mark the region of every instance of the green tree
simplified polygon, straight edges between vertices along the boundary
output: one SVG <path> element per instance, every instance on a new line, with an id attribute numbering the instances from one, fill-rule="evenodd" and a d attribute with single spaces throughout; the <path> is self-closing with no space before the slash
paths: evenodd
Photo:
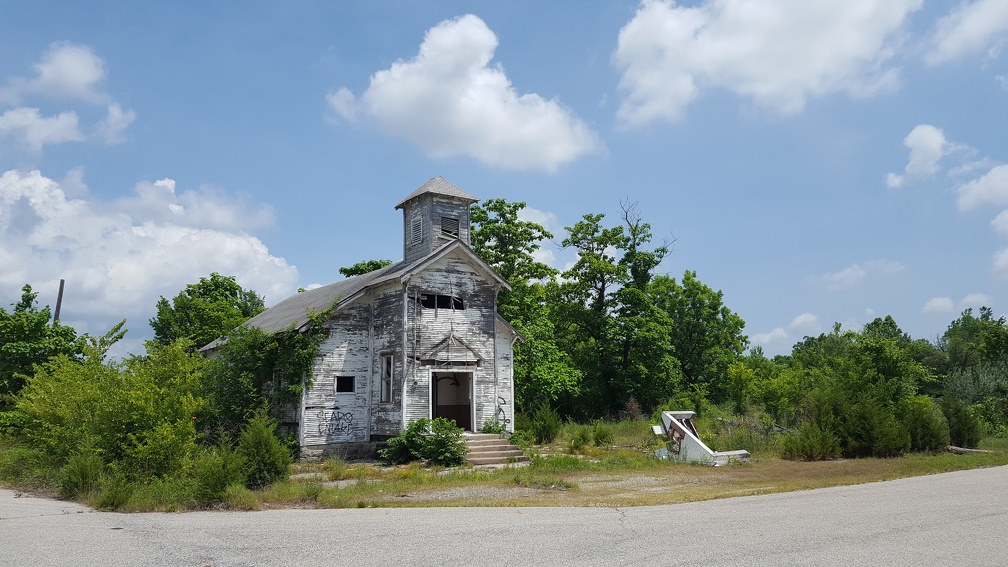
<path id="1" fill-rule="evenodd" d="M 223 276 L 215 272 L 208 277 L 202 278 L 195 284 L 190 284 L 171 301 L 162 296 L 157 303 L 157 315 L 149 321 L 155 333 L 155 341 L 165 345 L 179 339 L 191 341 L 193 351 L 226 334 L 248 319 L 264 310 L 264 299 L 254 291 L 243 289 L 232 276 Z"/>
<path id="2" fill-rule="evenodd" d="M 28 284 L 22 288 L 22 298 L 9 313 L 0 307 L 0 408 L 12 406 L 15 395 L 21 390 L 27 377 L 33 375 L 35 365 L 43 365 L 56 356 L 78 357 L 81 353 L 82 345 L 73 328 L 54 321 L 50 324 L 50 310 L 48 306 L 40 309 L 36 301 L 37 295 Z"/>
<path id="3" fill-rule="evenodd" d="M 745 321 L 723 304 L 723 293 L 712 289 L 698 280 L 694 271 L 685 271 L 680 285 L 674 278 L 659 275 L 653 279 L 648 290 L 656 306 L 665 312 L 671 321 L 670 338 L 672 354 L 677 360 L 686 386 L 705 387 L 716 403 L 727 398 L 729 365 L 744 352 L 748 345 L 748 338 L 743 332 Z"/>
<path id="4" fill-rule="evenodd" d="M 351 277 L 371 272 L 393 264 L 391 260 L 381 259 L 379 260 L 366 260 L 358 262 L 348 267 L 342 267 L 339 269 L 339 273 L 346 277 Z"/>
<path id="5" fill-rule="evenodd" d="M 528 411 L 542 403 L 554 403 L 561 397 L 577 393 L 582 374 L 574 366 L 573 360 L 557 346 L 555 329 L 550 316 L 552 306 L 549 290 L 556 285 L 551 281 L 557 271 L 536 259 L 535 254 L 542 242 L 550 239 L 554 236 L 539 224 L 521 219 L 520 214 L 526 203 L 492 199 L 471 208 L 471 240 L 474 251 L 510 284 L 512 290 L 501 290 L 498 297 L 498 311 L 523 337 L 514 347 L 516 408 Z"/>

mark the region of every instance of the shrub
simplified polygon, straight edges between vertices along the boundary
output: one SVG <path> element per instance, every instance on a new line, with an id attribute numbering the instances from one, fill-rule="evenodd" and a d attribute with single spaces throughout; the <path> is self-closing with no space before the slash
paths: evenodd
<path id="1" fill-rule="evenodd" d="M 840 440 L 831 432 L 813 423 L 807 423 L 802 426 L 797 434 L 785 436 L 781 442 L 781 454 L 782 458 L 790 460 L 815 461 L 836 458 L 841 454 Z"/>
<path id="2" fill-rule="evenodd" d="M 950 442 L 949 426 L 946 417 L 929 396 L 912 396 L 901 401 L 898 410 L 901 421 L 908 430 L 910 435 L 910 449 L 915 451 L 937 452 L 943 450 Z"/>
<path id="3" fill-rule="evenodd" d="M 423 438 L 430 425 L 430 420 L 426 418 L 421 419 L 410 422 L 405 429 L 398 436 L 387 441 L 387 447 L 379 451 L 380 457 L 392 464 L 405 464 L 422 458 Z"/>
<path id="4" fill-rule="evenodd" d="M 506 425 L 494 419 L 492 420 L 485 420 L 482 429 L 482 433 L 493 434 L 497 434 L 502 435 L 507 434 Z"/>
<path id="5" fill-rule="evenodd" d="M 64 498 L 71 499 L 87 496 L 95 491 L 105 476 L 105 464 L 101 458 L 96 452 L 90 450 L 71 456 L 60 472 L 60 493 Z"/>
<path id="6" fill-rule="evenodd" d="M 242 459 L 245 470 L 245 484 L 249 489 L 261 488 L 274 482 L 288 477 L 292 456 L 282 440 L 276 437 L 275 432 L 277 422 L 266 415 L 264 411 L 258 411 L 242 429 L 238 442 L 237 453 Z"/>
<path id="7" fill-rule="evenodd" d="M 101 484 L 101 489 L 96 502 L 98 508 L 109 510 L 118 510 L 126 506 L 133 494 L 134 486 L 130 483 L 121 475 L 108 475 Z"/>
<path id="8" fill-rule="evenodd" d="M 28 415 L 20 411 L 14 410 L 9 411 L 0 411 L 0 436 L 16 436 L 20 434 L 29 423 L 30 419 Z"/>
<path id="9" fill-rule="evenodd" d="M 938 404 L 947 420 L 951 443 L 957 446 L 969 448 L 975 448 L 980 440 L 982 433 L 980 422 L 971 409 L 955 398 L 944 396 Z"/>
<path id="10" fill-rule="evenodd" d="M 420 460 L 424 460 L 433 465 L 450 467 L 463 464 L 468 449 L 462 437 L 464 430 L 456 426 L 455 421 L 442 418 L 429 419 L 423 418 L 410 423 L 400 435 L 388 441 L 387 447 L 379 452 L 380 457 L 393 464 L 401 464 Z"/>
<path id="11" fill-rule="evenodd" d="M 442 418 L 435 418 L 431 423 L 431 434 L 424 438 L 422 457 L 430 463 L 435 465 L 448 467 L 459 466 L 465 462 L 465 455 L 468 451 L 468 447 L 462 438 L 464 430 L 456 425 L 455 421 Z"/>
<path id="12" fill-rule="evenodd" d="M 592 440 L 592 431 L 588 426 L 582 425 L 574 425 L 570 428 L 572 432 L 571 439 L 569 446 L 570 453 L 577 453 L 583 450 Z"/>
<path id="13" fill-rule="evenodd" d="M 192 463 L 192 474 L 196 484 L 194 494 L 198 502 L 204 506 L 224 500 L 229 486 L 238 483 L 244 483 L 244 472 L 242 459 L 229 444 L 225 443 L 219 447 L 206 448 L 196 455 Z"/>
<path id="14" fill-rule="evenodd" d="M 531 417 L 530 429 L 533 439 L 536 444 L 552 443 L 556 438 L 562 426 L 562 421 L 557 411 L 546 404 L 542 404 Z"/>
<path id="15" fill-rule="evenodd" d="M 608 424 L 600 420 L 594 423 L 592 434 L 593 441 L 596 446 L 607 446 L 612 444 L 614 437 L 613 428 Z"/>

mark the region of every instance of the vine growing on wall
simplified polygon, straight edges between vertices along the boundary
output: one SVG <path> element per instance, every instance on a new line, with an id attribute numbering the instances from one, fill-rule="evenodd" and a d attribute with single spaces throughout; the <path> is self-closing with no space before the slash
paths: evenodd
<path id="1" fill-rule="evenodd" d="M 258 329 L 242 326 L 235 329 L 219 347 L 219 354 L 211 360 L 204 381 L 205 396 L 210 402 L 202 421 L 213 434 L 235 435 L 244 423 L 261 409 L 276 415 L 297 404 L 306 389 L 311 387 L 313 380 L 312 370 L 322 344 L 328 336 L 325 323 L 333 312 L 335 301 L 329 308 L 316 312 L 308 311 L 308 322 L 301 332 L 293 326 L 272 335 Z"/>

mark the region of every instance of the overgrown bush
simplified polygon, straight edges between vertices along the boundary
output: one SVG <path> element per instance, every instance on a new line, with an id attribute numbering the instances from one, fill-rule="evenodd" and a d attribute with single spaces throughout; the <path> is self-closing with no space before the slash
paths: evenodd
<path id="1" fill-rule="evenodd" d="M 454 421 L 443 418 L 428 419 L 423 418 L 410 423 L 400 435 L 388 441 L 387 447 L 379 452 L 380 457 L 393 464 L 403 464 L 423 459 L 432 465 L 449 467 L 463 464 L 468 448 L 462 437 L 464 430 L 456 425 Z"/>
<path id="2" fill-rule="evenodd" d="M 196 483 L 195 496 L 200 505 L 207 505 L 224 500 L 229 486 L 238 483 L 244 483 L 244 471 L 243 460 L 233 448 L 227 442 L 218 447 L 207 447 L 197 454 L 191 464 L 192 475 Z"/>
<path id="3" fill-rule="evenodd" d="M 562 421 L 557 411 L 546 404 L 542 404 L 531 417 L 529 427 L 533 439 L 536 444 L 540 444 L 550 443 L 554 441 L 559 433 L 562 426 Z"/>
<path id="4" fill-rule="evenodd" d="M 939 401 L 939 406 L 947 421 L 949 429 L 950 440 L 952 444 L 960 447 L 975 448 L 979 442 L 982 435 L 981 423 L 972 410 L 957 399 L 946 395 Z"/>
<path id="5" fill-rule="evenodd" d="M 608 424 L 598 419 L 593 425 L 592 432 L 592 439 L 595 445 L 601 447 L 611 445 L 614 439 L 614 435 L 613 428 Z"/>
<path id="6" fill-rule="evenodd" d="M 275 435 L 277 422 L 266 415 L 265 411 L 259 411 L 242 429 L 239 439 L 236 452 L 241 459 L 245 470 L 245 485 L 251 489 L 260 488 L 288 477 L 292 456 L 282 440 Z"/>
<path id="7" fill-rule="evenodd" d="M 505 424 L 500 422 L 495 419 L 490 420 L 485 420 L 482 428 L 482 432 L 488 434 L 494 434 L 503 435 L 507 433 L 506 426 Z"/>
<path id="8" fill-rule="evenodd" d="M 592 442 L 592 432 L 590 426 L 573 424 L 568 427 L 571 432 L 571 439 L 569 445 L 569 449 L 571 453 L 580 453 L 588 444 Z"/>
<path id="9" fill-rule="evenodd" d="M 798 433 L 784 436 L 781 442 L 781 457 L 790 460 L 814 461 L 838 458 L 841 453 L 840 440 L 831 431 L 824 429 L 813 423 L 806 423 L 800 429 Z"/>
<path id="10" fill-rule="evenodd" d="M 929 396 L 914 396 L 902 400 L 898 409 L 900 420 L 910 433 L 910 447 L 912 451 L 935 452 L 943 450 L 950 442 L 950 438 L 948 422 L 941 410 Z"/>
<path id="11" fill-rule="evenodd" d="M 464 430 L 456 425 L 455 421 L 442 418 L 435 418 L 431 423 L 431 433 L 426 438 L 423 446 L 422 457 L 430 463 L 434 465 L 449 467 L 462 465 L 465 461 L 465 456 L 468 451 L 467 445 L 462 438 Z"/>
<path id="12" fill-rule="evenodd" d="M 73 499 L 80 497 L 85 497 L 97 490 L 106 474 L 105 464 L 99 455 L 94 450 L 88 450 L 71 456 L 60 471 L 60 493 L 64 498 Z"/>

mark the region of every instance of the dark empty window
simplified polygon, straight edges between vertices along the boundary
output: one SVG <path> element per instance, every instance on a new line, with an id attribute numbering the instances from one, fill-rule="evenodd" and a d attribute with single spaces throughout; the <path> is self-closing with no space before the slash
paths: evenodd
<path id="1" fill-rule="evenodd" d="M 352 376 L 336 376 L 335 389 L 336 393 L 355 393 L 355 378 Z"/>
<path id="2" fill-rule="evenodd" d="M 448 217 L 441 217 L 441 230 L 443 234 L 457 238 L 459 237 L 459 228 L 460 226 L 458 218 Z"/>
<path id="3" fill-rule="evenodd" d="M 419 301 L 422 307 L 430 309 L 445 309 L 464 310 L 464 305 L 462 299 L 454 296 L 431 294 L 420 294 Z"/>

